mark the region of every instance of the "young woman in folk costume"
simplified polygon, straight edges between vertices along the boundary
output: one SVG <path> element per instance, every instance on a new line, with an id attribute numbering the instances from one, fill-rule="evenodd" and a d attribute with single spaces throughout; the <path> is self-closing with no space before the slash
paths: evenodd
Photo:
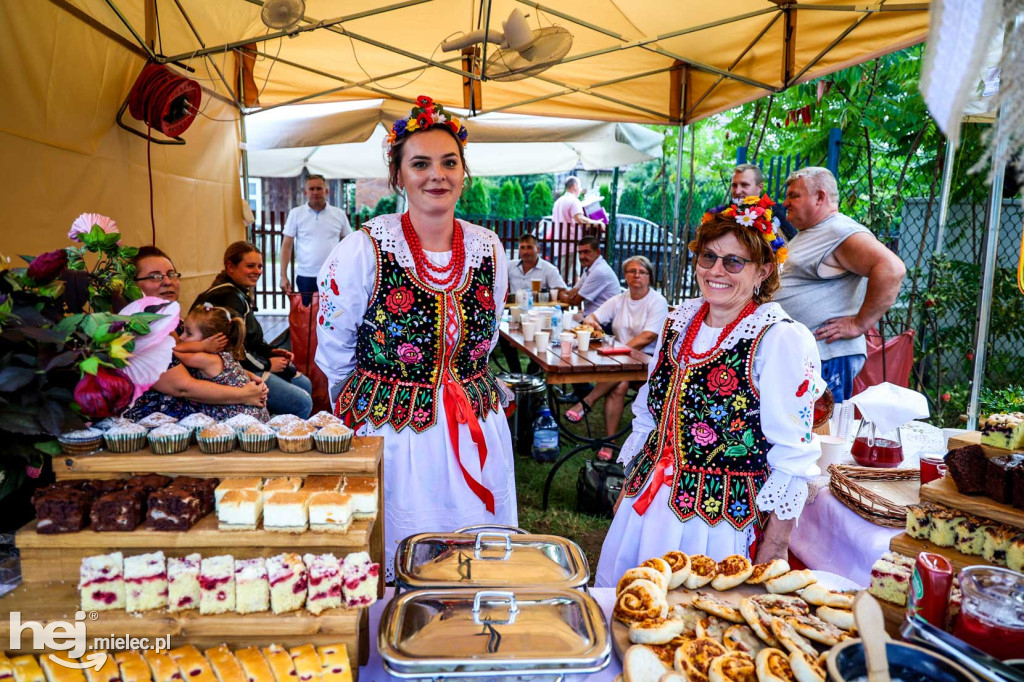
<path id="1" fill-rule="evenodd" d="M 806 500 L 808 480 L 818 472 L 819 445 L 812 441 L 813 404 L 824 389 L 815 339 L 807 328 L 791 319 L 778 304 L 769 302 L 779 285 L 778 269 L 785 257 L 785 242 L 774 233 L 770 199 L 751 197 L 745 202 L 708 211 L 690 249 L 695 255 L 696 276 L 702 296 L 685 302 L 669 314 L 657 346 L 649 377 L 634 403 L 633 431 L 620 452 L 620 461 L 631 463 L 615 518 L 604 543 L 596 576 L 597 586 L 614 586 L 626 570 L 673 550 L 709 556 L 717 562 L 734 553 L 749 556 L 749 548 L 759 535 L 755 563 L 787 557 L 790 531 Z"/>
<path id="2" fill-rule="evenodd" d="M 385 564 L 388 580 L 393 578 L 393 558 L 398 543 L 410 534 L 429 531 L 448 532 L 462 526 L 482 523 L 517 524 L 517 511 L 511 438 L 501 406 L 504 391 L 488 369 L 488 358 L 497 341 L 501 307 L 507 291 L 507 260 L 498 237 L 487 229 L 453 218 L 467 173 L 463 149 L 468 134 L 464 126 L 428 97 L 420 96 L 409 117 L 395 122 L 385 144 L 391 190 L 407 193 L 408 213 L 378 216 L 335 248 L 319 273 L 320 307 L 316 361 L 328 378 L 336 414 L 360 425 L 357 434 L 384 436 Z"/>

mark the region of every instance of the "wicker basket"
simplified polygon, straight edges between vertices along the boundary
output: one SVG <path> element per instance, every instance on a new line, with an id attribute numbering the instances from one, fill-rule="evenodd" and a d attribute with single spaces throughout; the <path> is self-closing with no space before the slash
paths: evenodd
<path id="1" fill-rule="evenodd" d="M 919 502 L 919 469 L 886 469 L 832 464 L 828 469 L 831 475 L 830 489 L 836 497 L 860 516 L 877 525 L 901 529 L 906 523 L 907 505 Z"/>

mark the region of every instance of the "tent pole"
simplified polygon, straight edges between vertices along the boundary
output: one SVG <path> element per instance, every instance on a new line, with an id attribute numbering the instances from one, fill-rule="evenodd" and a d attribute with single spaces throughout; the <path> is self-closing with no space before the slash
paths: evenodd
<path id="1" fill-rule="evenodd" d="M 982 270 L 982 288 L 980 293 L 978 317 L 975 336 L 974 360 L 966 428 L 972 431 L 977 429 L 979 412 L 980 393 L 984 380 L 984 371 L 986 362 L 987 346 L 994 286 L 998 237 L 1001 221 L 1002 197 L 1006 164 L 1000 163 L 993 170 L 990 194 L 988 223 L 986 227 L 984 259 Z M 1007 142 L 1005 136 L 996 135 L 997 146 L 992 157 L 993 161 L 1005 158 Z M 995 122 L 996 127 L 1004 125 L 1002 108 L 1000 108 Z"/>
<path id="2" fill-rule="evenodd" d="M 947 137 L 939 207 L 937 232 L 933 251 L 935 255 L 941 254 L 944 247 L 944 234 L 948 217 L 955 152 L 951 140 Z"/>
<path id="3" fill-rule="evenodd" d="M 680 211 L 681 189 L 682 160 L 685 138 L 685 126 L 681 119 L 677 127 L 676 173 L 673 212 L 673 226 L 672 233 L 675 237 L 676 253 L 670 254 L 669 263 L 668 295 L 669 303 L 675 305 L 677 296 L 678 269 L 680 265 L 678 261 L 678 249 L 680 230 Z M 668 250 L 668 234 L 664 238 Z"/>

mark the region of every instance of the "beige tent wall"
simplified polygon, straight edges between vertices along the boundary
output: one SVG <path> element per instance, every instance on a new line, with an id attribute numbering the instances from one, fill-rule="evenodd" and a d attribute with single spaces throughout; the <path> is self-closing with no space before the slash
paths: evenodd
<path id="1" fill-rule="evenodd" d="M 67 245 L 66 233 L 73 220 L 82 212 L 96 212 L 115 218 L 128 245 L 152 243 L 146 141 L 118 128 L 115 121 L 116 112 L 145 62 L 135 53 L 52 3 L 43 1 L 0 0 L 0 70 L 4 75 L 4 106 L 0 107 L 0 202 L 5 211 L 0 228 L 0 252 L 17 260 L 16 254 L 35 254 Z M 181 301 L 187 306 L 219 270 L 224 246 L 244 236 L 240 186 L 237 111 L 220 100 L 205 97 L 204 112 L 184 134 L 185 146 L 151 145 L 157 246 L 167 251 L 184 276 Z"/>

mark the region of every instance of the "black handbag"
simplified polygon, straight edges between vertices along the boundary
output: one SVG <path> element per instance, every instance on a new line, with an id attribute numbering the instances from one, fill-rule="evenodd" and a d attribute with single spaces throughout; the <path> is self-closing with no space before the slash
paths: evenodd
<path id="1" fill-rule="evenodd" d="M 586 461 L 579 472 L 577 483 L 577 511 L 598 516 L 612 517 L 614 505 L 624 485 L 625 472 L 622 466 L 616 462 L 608 462 L 592 459 Z"/>

